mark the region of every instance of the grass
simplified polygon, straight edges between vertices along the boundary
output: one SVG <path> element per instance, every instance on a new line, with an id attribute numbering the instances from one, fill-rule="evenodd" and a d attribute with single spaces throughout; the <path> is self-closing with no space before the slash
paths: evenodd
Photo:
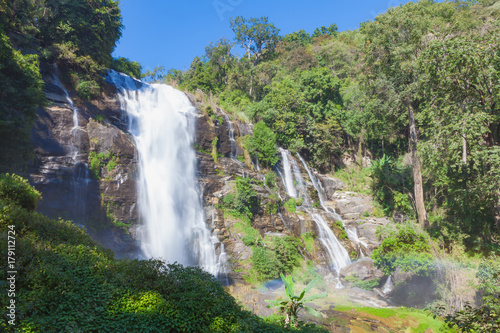
<path id="1" fill-rule="evenodd" d="M 357 317 L 366 317 L 370 319 L 378 320 L 392 329 L 396 332 L 402 332 L 421 333 L 428 332 L 429 328 L 433 332 L 456 332 L 456 330 L 447 328 L 444 326 L 444 322 L 439 318 L 435 318 L 429 313 L 423 310 L 403 307 L 397 308 L 379 308 L 363 307 L 337 306 L 334 310 L 342 312 L 353 314 Z"/>

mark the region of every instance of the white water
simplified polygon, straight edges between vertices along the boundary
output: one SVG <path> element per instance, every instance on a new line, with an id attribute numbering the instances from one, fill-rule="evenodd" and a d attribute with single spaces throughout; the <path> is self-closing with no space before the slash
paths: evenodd
<path id="1" fill-rule="evenodd" d="M 340 215 L 335 212 L 335 211 L 328 208 L 325 203 L 326 201 L 326 194 L 320 182 L 316 178 L 309 168 L 307 164 L 301 156 L 297 153 L 298 158 L 300 159 L 310 178 L 312 183 L 318 194 L 319 199 L 321 205 L 324 210 L 332 215 L 334 219 L 341 222 L 347 234 L 349 239 L 358 245 L 360 252 L 361 257 L 366 256 L 363 252 L 363 247 L 368 248 L 367 244 L 359 239 L 356 227 L 345 226 L 344 222 Z"/>
<path id="2" fill-rule="evenodd" d="M 392 275 L 390 275 L 382 288 L 382 292 L 387 295 L 388 294 L 394 289 L 394 285 L 392 281 Z"/>
<path id="3" fill-rule="evenodd" d="M 319 239 L 322 244 L 326 250 L 329 257 L 329 261 L 333 268 L 338 274 L 340 271 L 340 269 L 350 264 L 351 262 L 348 252 L 346 250 L 340 243 L 336 237 L 333 232 L 325 221 L 319 214 L 314 213 L 312 216 L 318 227 L 319 235 Z"/>
<path id="4" fill-rule="evenodd" d="M 231 148 L 230 154 L 230 158 L 235 159 L 236 157 L 236 142 L 234 138 L 234 129 L 233 124 L 230 120 L 226 113 L 223 112 L 222 109 L 219 108 L 219 110 L 223 115 L 228 125 L 229 130 L 230 150 Z"/>
<path id="5" fill-rule="evenodd" d="M 59 79 L 57 66 L 53 65 L 54 73 L 52 76 L 52 83 L 57 86 L 63 91 L 66 102 L 73 112 L 73 126 L 70 131 L 71 138 L 69 144 L 69 151 L 68 155 L 73 161 L 73 167 L 71 181 L 70 181 L 73 199 L 73 210 L 76 217 L 82 217 L 86 215 L 88 186 L 90 182 L 90 176 L 87 163 L 83 162 L 78 145 L 79 138 L 78 133 L 79 131 L 83 130 L 79 125 L 79 110 L 75 107 L 74 103 L 65 87 Z"/>
<path id="6" fill-rule="evenodd" d="M 225 257 L 221 254 L 217 257 L 215 249 L 216 238 L 211 237 L 210 232 L 206 225 L 197 182 L 195 166 L 196 164 L 195 153 L 192 147 L 194 135 L 194 126 L 196 110 L 183 93 L 169 86 L 157 84 L 147 85 L 124 75 L 111 71 L 108 77 L 120 90 L 120 101 L 129 118 L 129 131 L 134 137 L 139 155 L 139 212 L 144 225 L 142 241 L 142 249 L 146 257 L 162 258 L 169 262 L 176 261 L 185 265 L 197 265 L 216 276 L 221 273 L 221 262 Z"/>
<path id="7" fill-rule="evenodd" d="M 291 164 L 295 181 L 296 188 L 297 188 L 303 201 L 302 205 L 307 208 L 311 208 L 312 206 L 311 200 L 308 192 L 306 189 L 304 180 L 302 176 L 298 165 L 295 159 L 291 158 L 290 157 L 289 162 Z"/>
<path id="8" fill-rule="evenodd" d="M 282 157 L 283 167 L 284 176 L 283 180 L 284 180 L 285 187 L 289 196 L 292 197 L 297 198 L 297 194 L 293 181 L 290 163 L 288 157 L 288 151 L 285 150 L 281 148 L 279 148 Z"/>

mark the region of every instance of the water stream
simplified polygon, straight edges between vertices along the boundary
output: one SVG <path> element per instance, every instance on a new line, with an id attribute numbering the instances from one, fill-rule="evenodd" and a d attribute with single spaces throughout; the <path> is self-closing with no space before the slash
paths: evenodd
<path id="1" fill-rule="evenodd" d="M 107 78 L 119 88 L 119 96 L 122 107 L 127 113 L 129 121 L 129 132 L 133 135 L 139 155 L 138 199 L 140 216 L 144 226 L 141 243 L 144 255 L 149 258 L 162 258 L 168 262 L 176 261 L 185 265 L 196 265 L 216 276 L 224 273 L 226 257 L 222 247 L 219 243 L 219 255 L 216 251 L 217 237 L 213 237 L 206 223 L 196 176 L 196 160 L 193 145 L 196 115 L 196 110 L 184 93 L 166 85 L 156 84 L 148 85 L 122 74 L 111 71 Z"/>
<path id="2" fill-rule="evenodd" d="M 58 87 L 63 91 L 66 102 L 73 112 L 72 118 L 73 122 L 73 126 L 70 131 L 69 151 L 67 156 L 71 158 L 73 164 L 71 181 L 70 182 L 73 204 L 73 212 L 76 217 L 86 216 L 87 210 L 87 201 L 88 189 L 91 179 L 87 163 L 85 163 L 86 157 L 81 155 L 79 148 L 80 138 L 80 132 L 84 130 L 79 124 L 79 110 L 78 110 L 65 87 L 60 80 L 57 67 L 54 65 L 54 73 L 52 77 L 52 83 Z"/>

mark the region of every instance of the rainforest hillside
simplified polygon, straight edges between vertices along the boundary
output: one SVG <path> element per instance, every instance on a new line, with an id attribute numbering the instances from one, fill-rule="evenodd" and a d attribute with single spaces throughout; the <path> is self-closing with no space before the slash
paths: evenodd
<path id="1" fill-rule="evenodd" d="M 0 0 L 0 244 L 4 258 L 16 256 L 15 327 L 3 319 L 0 325 L 7 332 L 142 332 L 164 330 L 179 332 L 323 332 L 325 326 L 348 332 L 356 320 L 376 331 L 379 324 L 390 329 L 394 317 L 415 321 L 409 329 L 419 332 L 427 329 L 472 332 L 493 332 L 500 327 L 500 2 L 492 0 L 438 2 L 425 0 L 394 7 L 370 21 L 361 23 L 359 29 L 339 32 L 335 23 L 317 28 L 312 34 L 302 30 L 284 35 L 268 18 L 234 17 L 230 20 L 233 37 L 212 42 L 187 70 L 157 68 L 143 73 L 139 63 L 111 55 L 124 29 L 118 0 Z M 310 174 L 311 212 L 317 214 L 323 203 L 307 165 L 335 192 L 345 186 L 345 191 L 330 200 L 332 205 L 362 197 L 371 209 L 356 216 L 384 219 L 385 226 L 372 231 L 378 246 L 372 245 L 370 263 L 387 281 L 392 274 L 408 274 L 436 284 L 436 298 L 428 306 L 428 316 L 405 309 L 350 308 L 325 303 L 329 315 L 310 324 L 288 324 L 289 315 L 262 318 L 248 311 L 234 299 L 235 291 L 200 269 L 156 260 L 118 260 L 115 253 L 94 242 L 86 233 L 109 227 L 122 233 L 120 237 L 132 239 L 131 224 L 137 224 L 136 189 L 116 186 L 112 196 L 107 192 L 123 174 L 134 184 L 136 151 L 122 122 L 116 89 L 104 78 L 110 68 L 147 82 L 167 83 L 185 92 L 199 110 L 195 148 L 203 195 L 207 197 L 204 217 L 227 243 L 238 244 L 246 258 L 234 249 L 235 275 L 257 277 L 244 285 L 259 285 L 284 273 L 305 284 L 321 277 L 312 262 L 319 256 L 319 236 L 299 223 L 306 221 L 302 198 L 288 198 L 275 170 L 284 155 L 304 159 L 302 174 Z M 83 110 L 87 135 L 83 164 L 96 191 L 95 204 L 104 221 L 78 228 L 76 220 L 53 219 L 39 213 L 41 194 L 26 181 L 41 164 L 39 156 L 48 153 L 33 145 L 33 125 L 48 109 L 69 115 L 66 97 Z M 346 245 L 350 240 L 340 219 L 329 226 Z M 55 183 L 77 168 L 75 159 L 58 167 L 68 173 L 46 178 Z M 119 137 L 124 151 L 104 151 L 105 139 Z M 350 283 L 374 293 L 375 286 L 353 275 Z M 2 317 L 7 318 L 12 295 L 1 293 Z M 297 225 L 287 229 L 282 214 L 294 217 Z M 111 205 L 121 192 L 127 192 L 120 207 Z M 349 253 L 355 260 L 363 257 L 361 246 Z M 16 243 L 14 252 L 8 241 L 15 230 Z M 238 125 L 236 141 L 225 134 L 234 135 L 233 123 Z M 46 128 L 56 128 L 74 125 L 53 123 Z M 288 303 L 280 307 L 281 314 L 287 315 Z M 12 290 L 11 283 L 4 279 L 0 284 Z M 60 78 L 64 92 L 53 85 Z M 3 260 L 0 267 L 6 273 L 8 261 Z M 63 152 L 61 159 L 71 159 Z"/>
<path id="2" fill-rule="evenodd" d="M 335 24 L 316 29 L 312 35 L 302 30 L 282 36 L 279 29 L 265 17 L 246 19 L 238 16 L 230 21 L 234 36 L 233 40 L 222 39 L 207 46 L 205 55 L 195 58 L 187 71 L 157 69 L 146 74 L 145 79 L 166 81 L 192 92 L 199 91 L 239 119 L 256 124 L 256 138 L 248 140 L 247 149 L 265 166 L 275 163 L 276 150 L 268 149 L 269 142 L 301 154 L 317 169 L 327 172 L 342 170 L 351 160 L 361 166 L 364 156 L 371 158 L 374 176 L 373 193 L 389 216 L 398 215 L 404 220 L 415 219 L 440 240 L 443 247 L 450 248 L 456 243 L 463 243 L 469 251 L 487 253 L 498 251 L 500 219 L 499 202 L 500 167 L 500 90 L 499 26 L 500 4 L 494 1 L 461 2 L 420 1 L 389 9 L 373 21 L 363 22 L 358 30 L 338 32 Z M 241 58 L 235 56 L 237 52 L 245 52 Z"/>

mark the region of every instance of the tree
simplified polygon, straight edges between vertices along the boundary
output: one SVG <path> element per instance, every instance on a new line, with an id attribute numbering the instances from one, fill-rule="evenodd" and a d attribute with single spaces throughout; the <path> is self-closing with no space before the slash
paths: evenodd
<path id="1" fill-rule="evenodd" d="M 448 38 L 435 37 L 419 58 L 419 65 L 421 72 L 420 91 L 424 99 L 421 109 L 421 121 L 426 124 L 425 137 L 426 141 L 420 146 L 426 163 L 433 171 L 430 178 L 434 186 L 445 194 L 447 211 L 468 234 L 488 238 L 495 229 L 493 216 L 498 200 L 498 185 L 500 181 L 500 150 L 497 131 L 500 126 L 500 102 L 498 92 L 498 83 L 500 79 L 500 49 L 498 36 L 493 33 L 482 35 L 478 34 Z M 474 239 L 468 239 L 469 244 Z"/>
<path id="2" fill-rule="evenodd" d="M 235 40 L 245 49 L 249 62 L 253 56 L 252 67 L 255 67 L 262 58 L 267 55 L 272 55 L 277 44 L 280 39 L 279 30 L 272 23 L 268 23 L 268 17 L 254 18 L 246 19 L 240 16 L 230 20 L 230 26 L 235 34 Z M 250 83 L 249 94 L 252 98 L 253 83 L 253 75 L 251 72 L 250 77 Z"/>
<path id="3" fill-rule="evenodd" d="M 315 29 L 312 35 L 313 38 L 318 37 L 324 35 L 335 35 L 337 34 L 338 26 L 335 24 L 331 24 L 331 25 L 327 27 L 323 26 L 320 27 Z"/>
<path id="4" fill-rule="evenodd" d="M 277 163 L 279 159 L 277 155 L 278 152 L 276 146 L 276 135 L 270 128 L 265 125 L 262 120 L 255 125 L 254 130 L 253 136 L 247 140 L 246 147 L 251 155 L 257 157 L 259 162 L 266 166 L 271 166 Z"/>
<path id="5" fill-rule="evenodd" d="M 435 3 L 431 1 L 421 1 L 417 3 L 410 2 L 405 5 L 389 9 L 385 14 L 377 16 L 375 21 L 362 24 L 361 31 L 366 37 L 366 71 L 369 77 L 368 86 L 373 85 L 381 76 L 386 80 L 387 86 L 393 88 L 394 104 L 388 105 L 390 112 L 400 118 L 407 113 L 406 122 L 409 146 L 412 158 L 414 185 L 414 197 L 416 205 L 418 221 L 423 227 L 428 225 L 427 212 L 424 203 L 424 193 L 420 161 L 417 150 L 419 133 L 416 125 L 415 114 L 419 112 L 422 101 L 417 94 L 419 74 L 416 58 L 421 51 L 425 47 L 426 37 L 433 29 L 438 29 L 448 34 L 459 28 L 458 10 L 454 4 L 448 3 Z M 373 97 L 380 98 L 379 94 L 385 95 L 385 91 L 375 90 Z M 420 20 L 414 20 L 417 15 Z"/>
<path id="6" fill-rule="evenodd" d="M 305 304 L 313 300 L 326 297 L 326 293 L 308 296 L 306 298 L 305 294 L 315 286 L 319 282 L 321 278 L 317 278 L 309 283 L 302 291 L 300 295 L 296 295 L 292 278 L 290 275 L 285 277 L 282 272 L 280 273 L 281 279 L 285 284 L 286 300 L 267 300 L 265 301 L 271 304 L 267 307 L 275 306 L 273 307 L 279 307 L 281 311 L 285 314 L 285 328 L 290 326 L 295 327 L 299 326 L 298 315 L 299 311 L 303 309 L 315 316 L 321 316 L 321 314 L 312 308 L 306 305 Z"/>

